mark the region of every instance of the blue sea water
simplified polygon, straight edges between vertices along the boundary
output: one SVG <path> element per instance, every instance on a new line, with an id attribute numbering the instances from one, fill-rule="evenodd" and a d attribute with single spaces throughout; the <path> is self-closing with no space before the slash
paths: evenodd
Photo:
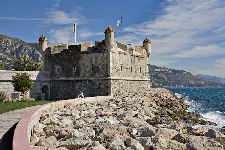
<path id="1" fill-rule="evenodd" d="M 225 126 L 225 88 L 169 88 L 169 90 L 173 92 L 178 96 L 182 97 L 182 98 L 189 106 L 189 111 L 195 112 L 201 114 L 205 120 L 213 121 L 213 122 L 217 123 L 218 127 L 220 128 L 224 126 Z"/>

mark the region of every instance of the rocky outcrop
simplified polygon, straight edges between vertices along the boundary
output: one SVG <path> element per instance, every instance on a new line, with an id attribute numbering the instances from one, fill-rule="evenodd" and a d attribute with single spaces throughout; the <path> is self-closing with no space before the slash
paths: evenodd
<path id="1" fill-rule="evenodd" d="M 201 119 L 201 116 L 190 112 L 186 112 L 187 105 L 173 94 L 164 89 L 151 89 L 146 93 L 142 93 L 142 96 L 138 95 L 118 97 L 102 102 L 83 103 L 74 107 L 67 105 L 62 108 L 54 110 L 48 110 L 42 113 L 39 123 L 34 126 L 33 133 L 30 140 L 33 149 L 56 149 L 69 150 L 80 149 L 103 150 L 107 149 L 114 150 L 128 150 L 171 149 L 215 149 L 222 150 L 225 143 L 224 134 L 214 130 L 201 127 L 193 129 L 191 125 L 198 124 L 212 124 Z"/>
<path id="2" fill-rule="evenodd" d="M 0 63 L 4 63 L 4 69 L 8 70 L 12 68 L 14 64 L 17 59 L 24 55 L 27 55 L 32 58 L 32 60 L 36 62 L 40 62 L 42 59 L 41 53 L 38 50 L 38 44 L 34 43 L 34 44 L 27 43 L 19 39 L 10 37 L 4 35 L 0 35 Z"/>

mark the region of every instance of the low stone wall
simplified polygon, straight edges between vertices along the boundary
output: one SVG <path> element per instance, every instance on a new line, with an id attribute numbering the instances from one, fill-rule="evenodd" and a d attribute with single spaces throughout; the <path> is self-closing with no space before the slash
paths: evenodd
<path id="1" fill-rule="evenodd" d="M 69 105 L 73 107 L 74 106 L 85 103 L 100 102 L 104 102 L 102 101 L 108 100 L 112 98 L 111 96 L 100 96 L 96 97 L 78 98 L 76 99 L 64 100 L 47 104 L 43 106 L 38 106 L 28 112 L 19 122 L 14 132 L 13 143 L 13 150 L 31 150 L 30 139 L 34 125 L 38 123 L 40 119 L 41 114 L 45 111 L 53 110 L 51 111 L 53 111 L 60 108 L 66 107 Z"/>
<path id="2" fill-rule="evenodd" d="M 30 92 L 30 96 L 33 98 L 37 99 L 41 99 L 42 89 L 43 86 L 46 85 L 49 87 L 50 76 L 49 72 L 45 71 L 40 72 L 38 71 L 22 71 L 29 74 L 34 84 L 32 90 Z M 6 93 L 6 94 L 10 96 L 11 92 L 14 92 L 14 88 L 11 82 L 12 82 L 12 76 L 15 76 L 17 73 L 21 73 L 21 71 L 14 71 L 4 70 L 0 70 L 0 91 L 2 91 Z M 50 92 L 49 90 L 48 92 Z"/>

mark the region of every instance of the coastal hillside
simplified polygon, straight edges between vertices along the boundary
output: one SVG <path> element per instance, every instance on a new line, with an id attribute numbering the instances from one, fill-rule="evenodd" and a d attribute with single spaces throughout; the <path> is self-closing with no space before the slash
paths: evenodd
<path id="1" fill-rule="evenodd" d="M 155 87 L 176 86 L 174 87 L 218 87 L 225 86 L 219 82 L 217 82 L 217 80 L 210 79 L 199 75 L 195 76 L 188 72 L 181 70 L 170 69 L 168 68 L 163 67 L 159 67 L 152 65 L 150 65 L 150 74 L 152 85 Z M 36 43 L 27 43 L 17 38 L 9 37 L 5 35 L 0 35 L 0 63 L 4 62 L 5 66 L 5 69 L 8 70 L 12 69 L 12 67 L 16 60 L 20 57 L 25 54 L 29 55 L 34 61 L 40 61 L 42 60 L 42 56 L 40 52 L 38 50 L 38 44 Z"/>
<path id="2" fill-rule="evenodd" d="M 12 69 L 12 67 L 16 60 L 23 55 L 28 55 L 35 61 L 39 61 L 43 58 L 38 50 L 38 46 L 37 44 L 33 44 L 27 43 L 17 38 L 7 37 L 9 36 L 4 35 L 0 35 L 0 63 L 4 63 L 5 69 Z"/>
<path id="3" fill-rule="evenodd" d="M 225 84 L 225 78 L 223 78 L 215 76 L 205 75 L 199 74 L 195 76 L 199 78 L 200 78 L 200 79 L 213 82 L 223 84 Z"/>
<path id="4" fill-rule="evenodd" d="M 171 69 L 164 67 L 158 67 L 154 65 L 150 65 L 149 67 L 150 71 L 150 76 L 153 87 L 193 87 L 224 87 L 225 85 L 221 84 L 222 83 L 217 83 L 205 80 L 202 79 L 196 76 L 195 76 L 189 72 L 183 70 L 179 70 Z"/>

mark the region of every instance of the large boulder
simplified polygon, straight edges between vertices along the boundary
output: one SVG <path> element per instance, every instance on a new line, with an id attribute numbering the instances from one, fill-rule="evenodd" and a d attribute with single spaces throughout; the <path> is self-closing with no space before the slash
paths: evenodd
<path id="1" fill-rule="evenodd" d="M 134 150 L 144 150 L 144 147 L 139 143 L 140 142 L 132 138 L 127 138 L 126 141 L 126 146 L 129 147 Z"/>
<path id="2" fill-rule="evenodd" d="M 55 137 L 53 136 L 48 137 L 44 138 L 44 137 L 39 139 L 39 141 L 34 145 L 41 146 L 51 148 L 56 148 L 57 147 L 59 143 Z"/>
<path id="3" fill-rule="evenodd" d="M 61 147 L 64 147 L 68 149 L 69 150 L 79 149 L 83 147 L 85 147 L 89 145 L 90 142 L 91 144 L 91 141 L 89 140 L 85 140 L 81 139 L 69 138 L 71 139 L 67 139 L 66 141 L 60 141 L 58 145 Z"/>

